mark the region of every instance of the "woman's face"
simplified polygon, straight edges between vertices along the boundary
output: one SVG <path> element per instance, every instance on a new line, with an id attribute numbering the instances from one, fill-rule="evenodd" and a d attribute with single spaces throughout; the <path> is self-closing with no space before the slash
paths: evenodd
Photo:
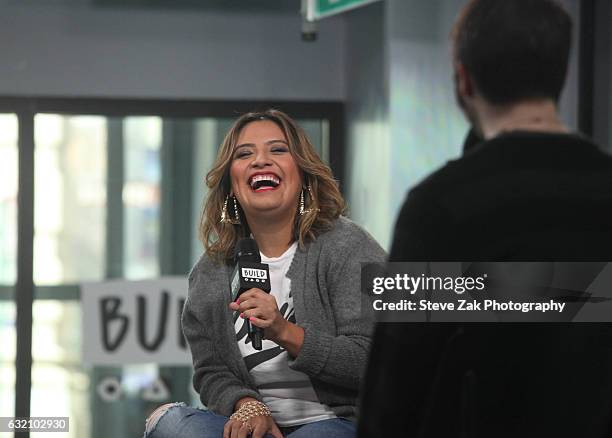
<path id="1" fill-rule="evenodd" d="M 242 129 L 234 151 L 230 171 L 232 190 L 248 219 L 259 216 L 271 219 L 294 216 L 297 210 L 298 199 L 302 184 L 300 171 L 289 149 L 289 145 L 282 131 L 274 122 L 264 120 L 249 123 Z"/>

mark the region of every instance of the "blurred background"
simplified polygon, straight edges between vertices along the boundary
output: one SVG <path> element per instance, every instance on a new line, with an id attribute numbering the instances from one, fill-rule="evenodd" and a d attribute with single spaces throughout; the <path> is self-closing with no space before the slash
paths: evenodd
<path id="1" fill-rule="evenodd" d="M 465 0 L 368 0 L 312 1 L 321 14 L 306 22 L 301 0 L 0 0 L 0 416 L 70 416 L 70 433 L 52 435 L 85 438 L 142 436 L 146 414 L 167 400 L 199 404 L 191 385 L 191 364 L 121 363 L 102 365 L 83 361 L 83 329 L 80 284 L 111 279 L 140 280 L 169 275 L 185 276 L 202 251 L 196 232 L 200 205 L 205 192 L 203 181 L 227 128 L 242 112 L 273 107 L 286 111 L 302 125 L 339 180 L 353 217 L 388 248 L 396 214 L 407 190 L 445 162 L 459 156 L 468 126 L 455 104 L 448 37 L 454 19 Z M 612 150 L 611 105 L 612 9 L 606 0 L 563 0 L 575 20 L 575 43 L 566 89 L 561 102 L 561 116 L 572 129 L 593 136 L 604 147 Z"/>

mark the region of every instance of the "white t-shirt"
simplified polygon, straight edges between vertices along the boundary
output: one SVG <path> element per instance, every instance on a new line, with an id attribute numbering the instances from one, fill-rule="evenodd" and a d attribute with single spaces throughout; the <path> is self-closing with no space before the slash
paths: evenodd
<path id="1" fill-rule="evenodd" d="M 313 388 L 309 378 L 305 373 L 292 370 L 288 365 L 288 354 L 286 350 L 269 340 L 262 340 L 262 350 L 258 351 L 253 348 L 246 332 L 246 321 L 238 317 L 235 322 L 235 329 L 237 336 L 239 348 L 249 370 L 264 401 L 270 409 L 276 423 L 282 427 L 293 426 L 336 417 L 332 410 L 326 405 L 320 403 Z M 297 246 L 297 241 L 283 254 L 276 258 L 269 258 L 261 254 L 262 263 L 269 264 L 271 288 L 271 294 L 275 297 L 281 314 L 289 321 L 295 323 L 293 300 L 291 293 L 291 281 L 286 275 L 294 256 Z"/>

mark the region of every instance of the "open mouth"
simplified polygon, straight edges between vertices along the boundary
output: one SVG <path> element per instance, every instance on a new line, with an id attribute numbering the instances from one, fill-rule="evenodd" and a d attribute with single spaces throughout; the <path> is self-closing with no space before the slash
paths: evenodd
<path id="1" fill-rule="evenodd" d="M 253 191 L 258 192 L 273 190 L 279 186 L 281 181 L 279 177 L 273 174 L 256 174 L 249 179 L 248 183 Z"/>

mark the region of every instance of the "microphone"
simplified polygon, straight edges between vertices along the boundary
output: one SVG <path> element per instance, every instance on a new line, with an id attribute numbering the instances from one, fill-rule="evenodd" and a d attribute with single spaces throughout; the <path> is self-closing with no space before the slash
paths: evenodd
<path id="1" fill-rule="evenodd" d="M 252 288 L 257 288 L 265 292 L 269 293 L 271 288 L 269 274 L 269 268 L 267 264 L 261 263 L 261 258 L 257 244 L 253 238 L 242 238 L 237 243 L 234 252 L 234 257 L 235 267 L 231 278 L 230 287 L 233 302 L 244 292 Z M 250 321 L 246 320 L 248 334 L 253 346 L 257 350 L 262 350 L 263 329 L 252 325 Z"/>

